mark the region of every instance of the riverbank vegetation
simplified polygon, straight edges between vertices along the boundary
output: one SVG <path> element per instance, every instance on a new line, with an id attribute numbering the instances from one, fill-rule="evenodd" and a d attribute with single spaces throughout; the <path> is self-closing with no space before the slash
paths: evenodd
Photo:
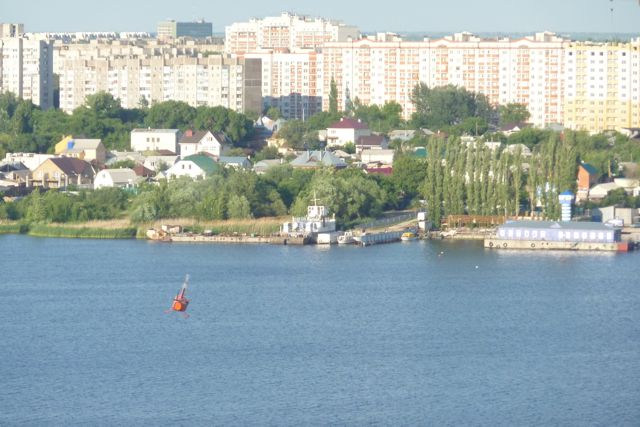
<path id="1" fill-rule="evenodd" d="M 430 88 L 417 84 L 412 96 L 416 111 L 409 120 L 403 120 L 401 106 L 393 102 L 381 106 L 363 105 L 356 97 L 342 113 L 335 107 L 302 120 L 288 120 L 278 133 L 288 147 L 296 149 L 323 148 L 317 133 L 345 115 L 367 122 L 373 131 L 388 134 L 395 129 L 415 130 L 411 139 L 389 141 L 396 154 L 391 175 L 369 175 L 359 168 L 305 170 L 283 165 L 273 167 L 261 176 L 251 171 L 224 169 L 202 180 L 182 179 L 144 183 L 134 192 L 115 189 L 69 191 L 39 190 L 12 202 L 0 201 L 0 220 L 15 221 L 0 227 L 0 231 L 31 229 L 35 233 L 66 235 L 94 234 L 99 237 L 98 229 L 119 235 L 142 234 L 147 224 L 171 222 L 172 218 L 189 218 L 193 228 L 222 233 L 270 234 L 282 217 L 306 215 L 306 206 L 316 201 L 328 206 L 344 228 L 379 216 L 383 211 L 426 207 L 435 226 L 450 214 L 517 215 L 534 211 L 547 218 L 559 218 L 557 195 L 564 190 L 575 190 L 577 168 L 581 161 L 594 165 L 603 181 L 620 175 L 620 164 L 640 160 L 640 144 L 616 132 L 596 135 L 566 130 L 562 132 L 528 127 L 509 135 L 499 132 L 495 125 L 527 120 L 529 114 L 522 105 L 512 104 L 494 109 L 483 96 L 455 87 Z M 130 130 L 137 127 L 203 129 L 226 132 L 236 146 L 254 155 L 253 160 L 278 156 L 276 150 L 251 145 L 253 130 L 251 117 L 219 107 L 191 107 L 181 102 L 169 101 L 137 109 L 123 109 L 111 95 L 100 93 L 87 98 L 87 104 L 70 114 L 55 109 L 44 111 L 9 94 L 0 94 L 0 156 L 6 151 L 50 152 L 64 134 L 101 138 L 109 149 L 128 149 Z M 636 198 L 618 195 L 614 198 L 628 205 L 638 204 Z M 427 155 L 423 158 L 415 154 L 415 147 L 425 147 Z M 263 218 L 277 218 L 267 225 L 259 225 Z M 109 227 L 104 221 L 118 221 L 120 227 Z M 86 225 L 93 221 L 103 221 L 99 226 Z"/>

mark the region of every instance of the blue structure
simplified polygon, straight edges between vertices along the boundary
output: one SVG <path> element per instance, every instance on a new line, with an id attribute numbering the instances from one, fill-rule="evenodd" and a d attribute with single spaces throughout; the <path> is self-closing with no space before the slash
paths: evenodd
<path id="1" fill-rule="evenodd" d="M 559 201 L 561 205 L 561 221 L 566 222 L 571 221 L 571 215 L 572 211 L 571 207 L 573 203 L 574 199 L 574 195 L 571 191 L 567 190 L 559 195 Z"/>

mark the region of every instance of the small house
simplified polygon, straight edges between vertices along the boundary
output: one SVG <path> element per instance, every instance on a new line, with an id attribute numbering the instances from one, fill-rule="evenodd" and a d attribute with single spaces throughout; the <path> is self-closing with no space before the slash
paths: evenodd
<path id="1" fill-rule="evenodd" d="M 361 121 L 348 118 L 341 118 L 341 120 L 331 125 L 327 128 L 327 147 L 339 146 L 343 146 L 348 143 L 355 143 L 362 137 L 371 135 L 371 132 L 367 125 Z"/>
<path id="2" fill-rule="evenodd" d="M 177 152 L 180 133 L 178 129 L 154 129 L 148 128 L 146 129 L 133 129 L 130 134 L 130 138 L 131 150 L 138 152 L 152 151 L 167 150 L 175 154 Z"/>
<path id="3" fill-rule="evenodd" d="M 382 135 L 369 135 L 367 136 L 362 136 L 355 142 L 356 155 L 364 150 L 380 150 L 388 148 L 388 140 Z"/>
<path id="4" fill-rule="evenodd" d="M 212 155 L 216 157 L 220 157 L 224 151 L 226 147 L 230 145 L 230 142 L 226 136 L 220 132 L 202 131 L 193 132 L 195 131 L 187 130 L 179 141 L 180 158 L 183 158 L 200 153 L 204 153 Z"/>
<path id="5" fill-rule="evenodd" d="M 344 159 L 339 158 L 335 156 L 329 151 L 321 151 L 318 150 L 314 151 L 306 151 L 301 154 L 289 164 L 295 168 L 315 168 L 328 167 L 341 168 L 346 167 L 346 163 Z"/>
<path id="6" fill-rule="evenodd" d="M 105 164 L 106 158 L 106 150 L 101 140 L 102 139 L 82 139 L 74 138 L 70 135 L 65 137 L 55 145 L 55 154 L 61 156 L 76 158 L 90 162 L 94 162 L 101 165 Z"/>
<path id="7" fill-rule="evenodd" d="M 136 186 L 140 182 L 142 178 L 138 176 L 134 170 L 129 168 L 120 168 L 116 169 L 105 169 L 98 172 L 95 177 L 94 182 L 94 189 L 98 189 L 107 187 L 126 188 L 131 188 Z"/>
<path id="8" fill-rule="evenodd" d="M 235 156 L 220 156 L 218 162 L 226 167 L 231 167 L 237 169 L 251 169 L 252 166 L 250 162 L 247 157 Z"/>

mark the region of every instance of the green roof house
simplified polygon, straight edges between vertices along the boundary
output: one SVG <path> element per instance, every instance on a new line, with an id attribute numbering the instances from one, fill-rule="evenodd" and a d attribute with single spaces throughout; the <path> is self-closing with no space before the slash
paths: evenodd
<path id="1" fill-rule="evenodd" d="M 201 155 L 192 155 L 184 158 L 178 161 L 165 172 L 165 176 L 169 179 L 183 176 L 187 176 L 194 179 L 204 178 L 214 173 L 220 169 L 220 167 L 217 162 L 210 157 L 205 155 Z"/>

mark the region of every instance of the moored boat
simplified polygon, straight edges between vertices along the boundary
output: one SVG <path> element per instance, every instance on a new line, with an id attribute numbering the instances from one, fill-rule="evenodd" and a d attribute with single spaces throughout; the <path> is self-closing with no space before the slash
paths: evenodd
<path id="1" fill-rule="evenodd" d="M 415 233 L 411 231 L 407 231 L 402 234 L 400 238 L 403 241 L 410 241 L 417 240 L 418 238 L 418 237 Z"/>
<path id="2" fill-rule="evenodd" d="M 338 237 L 337 241 L 339 245 L 351 244 L 355 244 L 356 242 L 352 231 L 346 231 L 345 233 L 339 236 Z"/>

